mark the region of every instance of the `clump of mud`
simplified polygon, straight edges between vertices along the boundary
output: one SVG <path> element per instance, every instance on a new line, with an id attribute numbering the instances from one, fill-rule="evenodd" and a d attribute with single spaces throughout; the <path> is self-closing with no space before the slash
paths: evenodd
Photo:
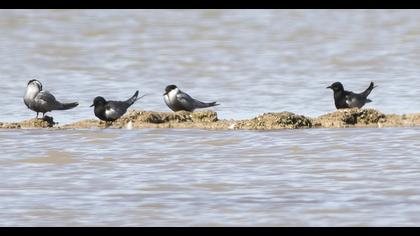
<path id="1" fill-rule="evenodd" d="M 125 115 L 119 119 L 113 122 L 105 122 L 98 119 L 93 119 L 78 121 L 74 123 L 65 125 L 57 126 L 52 117 L 47 116 L 43 119 L 33 119 L 20 122 L 10 123 L 0 123 L 0 128 L 16 129 L 21 128 L 50 128 L 52 127 L 60 129 L 121 128 L 196 128 L 209 129 L 232 130 L 262 130 L 285 129 L 312 128 L 335 128 L 358 127 L 399 127 L 420 125 L 420 113 L 404 115 L 386 115 L 374 109 L 355 109 L 343 109 L 314 118 L 310 118 L 289 112 L 269 113 L 265 113 L 249 120 L 222 120 L 218 119 L 217 113 L 212 111 L 208 111 L 188 112 L 184 111 L 176 112 L 159 112 L 131 110 Z"/>
<path id="2" fill-rule="evenodd" d="M 84 120 L 78 121 L 73 123 L 60 126 L 57 128 L 72 129 L 80 129 L 99 128 L 106 128 L 105 122 L 97 120 L 98 119 L 90 119 L 88 120 Z"/>
<path id="3" fill-rule="evenodd" d="M 373 109 L 360 109 L 354 108 L 352 109 L 342 109 L 335 112 L 326 114 L 318 117 L 313 120 L 314 127 L 333 128 L 356 127 L 377 127 L 382 125 L 380 124 L 386 122 L 386 115 Z"/>
<path id="4" fill-rule="evenodd" d="M 304 116 L 295 114 L 290 112 L 281 112 L 279 113 L 265 113 L 254 118 L 253 119 L 240 121 L 229 128 L 238 129 L 262 130 L 281 129 L 287 129 L 308 128 L 312 128 L 312 123 L 310 119 Z"/>
<path id="5" fill-rule="evenodd" d="M 44 118 L 40 119 L 34 118 L 32 119 L 19 122 L 7 123 L 0 123 L 0 128 L 9 129 L 28 128 L 50 128 L 54 126 L 54 124 L 57 124 L 53 121 L 53 117 L 45 116 Z"/>
<path id="6" fill-rule="evenodd" d="M 210 111 L 188 112 L 184 111 L 174 112 L 163 112 L 141 111 L 131 110 L 119 119 L 113 122 L 107 122 L 96 120 L 89 120 L 81 121 L 68 125 L 63 126 L 62 128 L 103 128 L 107 127 L 114 128 L 190 128 L 201 128 L 218 129 L 223 128 L 223 122 L 218 122 L 217 112 Z"/>
<path id="7" fill-rule="evenodd" d="M 125 128 L 131 121 L 132 128 L 218 128 L 217 125 L 218 118 L 216 112 L 210 111 L 188 112 L 184 111 L 174 112 L 162 112 L 140 111 L 130 110 L 128 114 L 124 116 L 112 123 L 111 127 L 116 128 Z"/>
<path id="8" fill-rule="evenodd" d="M 217 113 L 212 111 L 189 112 L 185 111 L 173 112 L 159 112 L 143 111 L 139 111 L 131 110 L 127 115 L 118 120 L 120 122 L 127 123 L 128 120 L 139 122 L 143 122 L 157 124 L 172 122 L 178 123 L 187 122 L 217 122 L 218 120 Z"/>
<path id="9" fill-rule="evenodd" d="M 416 126 L 420 125 L 420 113 L 415 113 L 413 114 L 406 114 L 400 115 L 392 114 L 386 115 L 386 121 L 383 125 L 382 123 L 382 127 L 403 127 Z"/>
<path id="10" fill-rule="evenodd" d="M 160 112 L 142 111 L 130 110 L 128 113 L 119 119 L 113 122 L 105 122 L 97 120 L 86 120 L 63 126 L 62 128 L 108 128 L 106 127 L 115 128 L 193 128 L 216 129 L 224 129 L 222 130 L 233 129 L 266 130 L 272 129 L 295 128 L 310 128 L 312 125 L 310 119 L 290 112 L 272 113 L 266 113 L 250 120 L 232 121 L 234 120 L 219 120 L 216 112 L 210 111 L 186 112 L 187 111 L 171 112 Z"/>
<path id="11" fill-rule="evenodd" d="M 20 124 L 18 123 L 4 123 L 0 122 L 0 128 L 5 129 L 17 129 L 21 128 Z"/>

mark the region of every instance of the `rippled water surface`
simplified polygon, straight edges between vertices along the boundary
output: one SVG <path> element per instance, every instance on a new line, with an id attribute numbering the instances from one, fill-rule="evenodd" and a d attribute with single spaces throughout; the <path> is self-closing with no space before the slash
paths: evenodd
<path id="1" fill-rule="evenodd" d="M 314 129 L 259 132 L 255 131 L 213 131 L 196 129 L 80 130 L 0 130 L 1 155 L 0 162 L 0 226 L 366 226 L 416 226 L 420 220 L 420 143 L 419 128 L 354 129 Z M 348 90 L 363 91 L 372 80 L 379 86 L 370 95 L 372 102 L 366 106 L 387 113 L 411 113 L 420 111 L 418 78 L 420 65 L 420 11 L 416 10 L 0 10 L 0 63 L 1 77 L 0 122 L 30 119 L 36 115 L 25 107 L 22 98 L 27 81 L 36 77 L 59 99 L 65 101 L 77 100 L 80 104 L 75 110 L 52 112 L 54 119 L 62 124 L 94 117 L 90 105 L 94 96 L 101 95 L 110 99 L 127 99 L 137 89 L 149 95 L 132 107 L 136 109 L 169 111 L 162 98 L 164 87 L 169 84 L 175 84 L 195 97 L 207 101 L 217 100 L 221 105 L 214 108 L 221 119 L 236 119 L 251 118 L 264 112 L 287 111 L 314 117 L 334 110 L 332 92 L 324 88 L 336 81 L 342 81 Z"/>
<path id="2" fill-rule="evenodd" d="M 1 225 L 50 225 L 76 226 L 80 225 L 151 226 L 255 225 L 262 226 L 357 226 L 416 225 L 420 219 L 420 189 L 417 182 L 420 177 L 420 148 L 419 129 L 319 129 L 275 131 L 271 132 L 143 129 L 145 130 L 110 130 L 76 130 L 72 131 L 28 130 L 0 131 L 2 145 L 0 196 L 0 211 Z"/>

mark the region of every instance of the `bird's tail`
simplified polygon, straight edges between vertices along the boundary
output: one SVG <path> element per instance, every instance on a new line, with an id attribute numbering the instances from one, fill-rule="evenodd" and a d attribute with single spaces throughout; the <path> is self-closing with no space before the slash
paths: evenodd
<path id="1" fill-rule="evenodd" d="M 198 108 L 204 108 L 216 106 L 221 104 L 217 104 L 217 102 L 212 102 L 208 103 L 202 102 L 199 101 L 197 105 L 198 105 Z"/>
<path id="2" fill-rule="evenodd" d="M 139 91 L 137 90 L 133 96 L 126 101 L 130 106 L 135 103 L 135 102 L 139 100 L 145 96 L 147 95 L 144 95 L 140 97 L 138 97 Z"/>
<path id="3" fill-rule="evenodd" d="M 66 110 L 74 108 L 80 104 L 78 102 L 74 102 L 72 103 L 64 103 L 60 104 L 63 106 L 58 107 L 60 108 L 56 110 Z"/>
<path id="4" fill-rule="evenodd" d="M 378 86 L 374 86 L 374 83 L 372 82 L 371 81 L 370 86 L 361 94 L 365 97 L 367 97 L 373 89 L 374 88 Z"/>

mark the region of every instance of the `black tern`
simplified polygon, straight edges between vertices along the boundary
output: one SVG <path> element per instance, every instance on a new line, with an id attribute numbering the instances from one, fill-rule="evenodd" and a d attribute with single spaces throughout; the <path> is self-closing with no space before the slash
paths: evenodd
<path id="1" fill-rule="evenodd" d="M 186 93 L 181 91 L 178 87 L 174 85 L 170 85 L 166 87 L 165 92 L 163 95 L 164 96 L 164 100 L 168 107 L 172 110 L 176 112 L 182 110 L 192 112 L 196 109 L 201 108 L 205 108 L 220 105 L 215 102 L 207 103 L 199 101 L 193 98 Z"/>
<path id="2" fill-rule="evenodd" d="M 94 110 L 95 116 L 101 120 L 106 121 L 114 121 L 119 118 L 126 113 L 128 108 L 132 105 L 138 100 L 145 96 L 144 94 L 142 97 L 138 98 L 139 91 L 136 91 L 134 95 L 132 97 L 125 101 L 106 101 L 103 97 L 99 96 L 94 99 L 93 104 L 89 107 L 95 107 Z"/>
<path id="3" fill-rule="evenodd" d="M 326 88 L 331 88 L 334 92 L 334 97 L 335 105 L 337 109 L 352 108 L 356 108 L 354 107 L 361 108 L 367 103 L 371 102 L 371 100 L 367 98 L 370 93 L 372 89 L 376 87 L 373 82 L 371 82 L 369 87 L 363 92 L 359 94 L 344 90 L 343 86 L 340 82 L 336 82 Z"/>
<path id="4" fill-rule="evenodd" d="M 34 79 L 29 81 L 26 90 L 24 97 L 24 102 L 27 107 L 31 110 L 37 112 L 36 118 L 38 118 L 39 112 L 43 113 L 43 118 L 45 117 L 45 113 L 49 112 L 53 110 L 64 110 L 71 109 L 79 105 L 77 102 L 69 103 L 62 103 L 56 100 L 56 99 L 50 92 L 42 90 L 42 85 L 40 81 Z"/>

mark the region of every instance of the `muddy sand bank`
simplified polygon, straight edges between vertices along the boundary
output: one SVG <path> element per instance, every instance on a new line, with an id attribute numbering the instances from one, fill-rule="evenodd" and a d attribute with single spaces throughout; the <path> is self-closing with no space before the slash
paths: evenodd
<path id="1" fill-rule="evenodd" d="M 286 129 L 309 128 L 338 128 L 361 127 L 410 127 L 420 125 L 420 113 L 399 115 L 393 114 L 385 114 L 373 109 L 345 109 L 322 115 L 315 118 L 307 117 L 289 112 L 279 112 L 265 113 L 251 119 L 243 120 L 231 120 L 219 119 L 216 112 L 210 111 L 186 112 L 158 112 L 131 110 L 125 115 L 116 121 L 107 123 L 96 119 L 82 120 L 71 124 L 61 125 L 54 122 L 53 118 L 48 116 L 44 119 L 32 119 L 19 122 L 5 123 L 0 123 L 0 128 L 6 129 L 33 128 L 68 129 L 107 128 L 193 128 L 229 130 L 263 130 Z"/>

